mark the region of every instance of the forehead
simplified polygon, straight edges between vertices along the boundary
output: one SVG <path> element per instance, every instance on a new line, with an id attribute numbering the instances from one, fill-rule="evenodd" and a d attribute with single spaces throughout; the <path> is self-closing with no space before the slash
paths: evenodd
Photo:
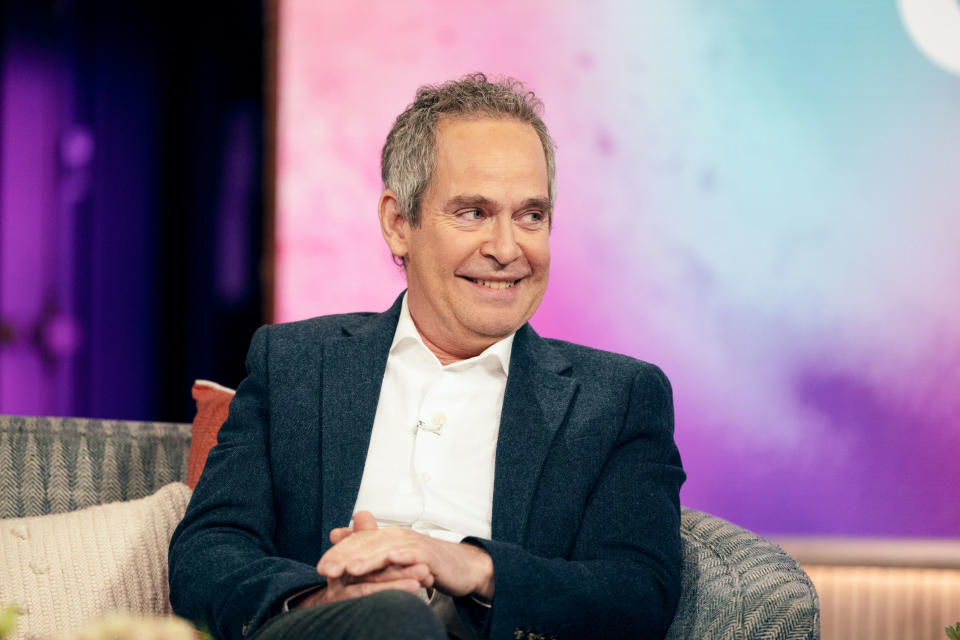
<path id="1" fill-rule="evenodd" d="M 540 139 L 532 125 L 518 120 L 485 118 L 472 119 L 460 118 L 447 118 L 438 123 L 436 130 L 436 158 L 431 187 L 443 191 L 486 186 L 503 188 L 507 186 L 537 193 L 526 196 L 547 196 L 547 171 L 546 158 Z"/>

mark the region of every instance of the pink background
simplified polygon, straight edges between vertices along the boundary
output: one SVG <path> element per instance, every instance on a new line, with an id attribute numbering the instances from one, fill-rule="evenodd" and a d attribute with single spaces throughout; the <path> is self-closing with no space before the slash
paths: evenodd
<path id="1" fill-rule="evenodd" d="M 532 324 L 542 334 L 637 356 L 661 365 L 674 383 L 678 442 L 689 474 L 682 501 L 762 532 L 916 535 L 959 535 L 958 488 L 960 484 L 960 296 L 959 218 L 960 78 L 937 67 L 912 44 L 893 3 L 737 3 L 734 8 L 714 8 L 710 3 L 448 2 L 435 1 L 338 3 L 284 0 L 280 6 L 276 320 L 282 321 L 335 312 L 386 309 L 405 285 L 376 227 L 380 148 L 395 116 L 411 101 L 416 87 L 480 70 L 522 78 L 546 103 L 545 119 L 558 145 L 558 185 L 550 288 Z"/>

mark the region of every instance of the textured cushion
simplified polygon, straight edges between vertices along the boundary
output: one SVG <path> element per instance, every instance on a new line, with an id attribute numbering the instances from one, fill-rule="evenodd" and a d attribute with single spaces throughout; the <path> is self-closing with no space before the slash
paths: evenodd
<path id="1" fill-rule="evenodd" d="M 140 614 L 161 614 L 170 612 L 167 578 L 167 548 L 174 529 L 184 514 L 191 492 L 184 483 L 172 483 L 151 496 L 132 501 L 107 504 L 55 515 L 0 520 L 0 603 L 16 603 L 25 612 L 20 619 L 14 639 L 31 636 L 52 637 L 75 629 L 91 618 L 110 612 L 122 611 Z"/>
<path id="2" fill-rule="evenodd" d="M 143 497 L 151 494 L 164 485 L 185 479 L 191 432 L 190 424 L 136 422 L 70 418 L 30 417 L 0 415 L 0 518 L 33 516 L 70 511 L 94 505 Z"/>
<path id="3" fill-rule="evenodd" d="M 795 560 L 772 543 L 744 529 L 706 513 L 684 508 L 681 519 L 681 533 L 683 548 L 683 569 L 681 597 L 667 640 L 696 639 L 727 640 L 814 640 L 819 638 L 820 624 L 819 600 L 812 582 Z"/>
<path id="4" fill-rule="evenodd" d="M 192 437 L 189 455 L 187 481 L 188 487 L 195 488 L 210 450 L 216 443 L 218 431 L 227 418 L 229 404 L 235 394 L 234 390 L 206 380 L 196 380 L 192 388 L 192 395 L 196 403 L 197 411 L 193 422 Z"/>

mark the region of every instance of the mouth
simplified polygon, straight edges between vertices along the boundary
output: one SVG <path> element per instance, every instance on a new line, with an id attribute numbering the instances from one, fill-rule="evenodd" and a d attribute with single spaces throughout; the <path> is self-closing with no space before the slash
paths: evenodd
<path id="1" fill-rule="evenodd" d="M 495 290 L 502 290 L 514 287 L 521 280 L 489 280 L 477 278 L 471 278 L 466 276 L 462 276 L 467 280 L 481 286 Z"/>

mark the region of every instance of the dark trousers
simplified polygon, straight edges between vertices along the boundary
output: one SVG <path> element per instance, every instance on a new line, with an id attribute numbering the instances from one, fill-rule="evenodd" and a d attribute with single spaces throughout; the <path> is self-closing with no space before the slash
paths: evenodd
<path id="1" fill-rule="evenodd" d="M 401 640 L 448 640 L 447 630 L 440 616 L 428 605 L 415 595 L 397 590 L 389 590 L 362 597 L 311 607 L 302 608 L 278 615 L 267 622 L 254 636 L 253 640 L 372 640 L 386 638 Z"/>

